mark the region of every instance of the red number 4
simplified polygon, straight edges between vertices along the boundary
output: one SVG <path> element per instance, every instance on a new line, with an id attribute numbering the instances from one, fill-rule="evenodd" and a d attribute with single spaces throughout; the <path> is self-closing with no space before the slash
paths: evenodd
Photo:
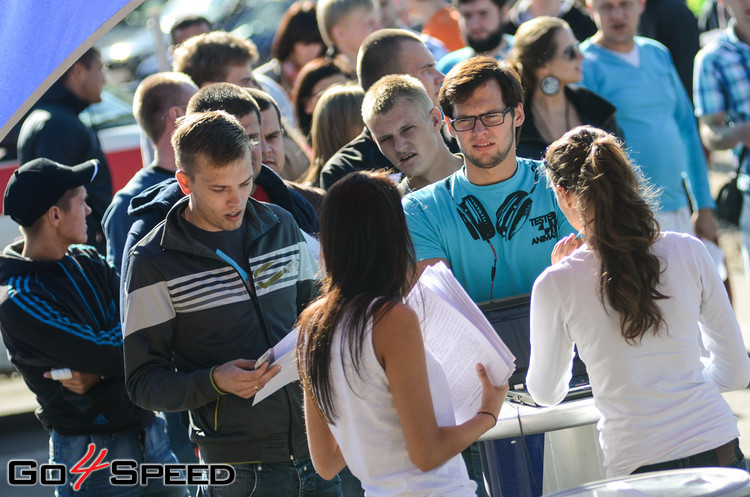
<path id="1" fill-rule="evenodd" d="M 95 451 L 95 444 L 89 444 L 86 455 L 78 461 L 70 471 L 72 473 L 81 475 L 76 482 L 73 487 L 75 491 L 79 490 L 84 482 L 92 472 L 109 467 L 109 463 L 102 463 L 103 460 L 107 453 L 107 449 L 102 449 L 94 462 L 87 467 L 83 467 L 84 463 L 89 462 Z"/>

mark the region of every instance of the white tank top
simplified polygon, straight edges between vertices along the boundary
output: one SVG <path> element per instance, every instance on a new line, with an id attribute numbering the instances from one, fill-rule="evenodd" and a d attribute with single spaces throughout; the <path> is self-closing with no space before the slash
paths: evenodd
<path id="1" fill-rule="evenodd" d="M 342 326 L 338 327 L 333 336 L 331 356 L 331 374 L 333 379 L 334 399 L 338 417 L 335 425 L 329 425 L 351 472 L 360 480 L 368 497 L 394 496 L 475 496 L 476 484 L 468 478 L 466 467 L 460 455 L 455 456 L 442 465 L 430 471 L 422 472 L 409 459 L 403 433 L 385 372 L 376 357 L 372 343 L 372 321 L 369 321 L 362 352 L 361 376 L 353 369 L 351 359 L 347 356 L 342 367 L 341 354 Z M 448 389 L 448 384 L 442 369 L 432 354 L 425 350 L 429 381 L 435 414 L 439 426 L 456 425 Z M 344 351 L 348 353 L 348 345 L 344 344 Z"/>

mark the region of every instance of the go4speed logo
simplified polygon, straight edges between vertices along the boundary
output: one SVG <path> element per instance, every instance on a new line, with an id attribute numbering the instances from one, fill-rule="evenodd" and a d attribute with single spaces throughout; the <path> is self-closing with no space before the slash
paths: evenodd
<path id="1" fill-rule="evenodd" d="M 89 444 L 86 454 L 70 469 L 62 464 L 47 463 L 41 464 L 34 460 L 11 460 L 8 464 L 8 483 L 12 486 L 32 486 L 37 484 L 60 486 L 68 484 L 68 471 L 75 480 L 70 482 L 74 491 L 80 490 L 87 479 L 96 471 L 109 471 L 109 483 L 114 486 L 122 486 L 147 485 L 152 482 L 159 482 L 166 486 L 203 485 L 227 485 L 234 481 L 236 474 L 233 466 L 225 464 L 186 464 L 138 463 L 137 461 L 124 459 L 104 462 L 108 449 L 102 449 L 95 457 L 96 449 L 95 444 Z"/>

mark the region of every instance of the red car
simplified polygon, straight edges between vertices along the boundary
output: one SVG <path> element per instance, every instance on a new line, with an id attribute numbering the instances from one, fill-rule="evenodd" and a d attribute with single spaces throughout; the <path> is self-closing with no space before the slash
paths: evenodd
<path id="1" fill-rule="evenodd" d="M 111 174 L 114 193 L 122 188 L 142 166 L 142 159 L 140 145 L 141 136 L 140 127 L 136 124 L 132 114 L 131 106 L 125 101 L 104 90 L 102 94 L 102 102 L 90 106 L 80 116 L 85 123 L 96 129 L 104 152 L 106 156 Z M 3 214 L 0 218 L 0 250 L 20 235 L 17 224 Z M 4 192 L 7 183 L 10 177 L 19 164 L 14 160 L 0 161 L 0 192 Z"/>

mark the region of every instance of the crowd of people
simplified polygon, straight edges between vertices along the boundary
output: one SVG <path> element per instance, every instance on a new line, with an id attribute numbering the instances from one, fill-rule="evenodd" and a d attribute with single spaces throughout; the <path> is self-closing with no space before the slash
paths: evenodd
<path id="1" fill-rule="evenodd" d="M 231 464 L 236 474 L 231 485 L 200 484 L 200 496 L 333 496 L 487 495 L 479 437 L 496 424 L 509 385 L 493 385 L 482 363 L 475 365 L 482 403 L 474 417 L 457 426 L 435 359 L 424 348 L 419 318 L 403 300 L 426 267 L 443 262 L 476 304 L 531 292 L 529 390 L 539 405 L 555 405 L 566 395 L 575 347 L 588 369 L 608 476 L 685 467 L 722 466 L 749 469 L 738 443 L 737 422 L 720 393 L 750 384 L 750 360 L 726 290 L 706 246 L 719 242 L 709 185 L 707 150 L 737 149 L 739 190 L 750 192 L 750 14 L 742 0 L 718 0 L 732 18 L 724 30 L 698 52 L 696 18 L 682 16 L 690 29 L 659 31 L 668 0 L 517 0 L 405 0 L 299 0 L 288 9 L 279 26 L 270 61 L 256 68 L 258 53 L 252 41 L 213 28 L 203 17 L 185 17 L 172 28 L 173 71 L 147 75 L 137 87 L 132 106 L 151 160 L 118 192 L 112 192 L 110 172 L 96 135 L 79 120 L 78 112 L 100 99 L 104 76 L 100 52 L 90 48 L 47 92 L 22 124 L 18 141 L 20 163 L 5 191 L 3 212 L 19 224 L 22 237 L 0 253 L 0 330 L 12 361 L 39 400 L 38 419 L 50 433 L 50 461 L 68 467 L 68 478 L 55 495 L 187 495 L 182 486 L 114 487 L 100 471 L 74 490 L 73 466 L 94 446 L 108 449 L 106 460 Z M 281 369 L 256 360 L 297 326 L 299 382 L 289 383 L 255 405 L 252 399 Z M 501 457 L 539 457 L 541 434 L 495 442 Z M 745 201 L 740 218 L 746 268 L 750 268 L 750 201 Z M 518 495 L 518 482 L 535 478 L 528 467 L 500 481 L 504 494 Z"/>

